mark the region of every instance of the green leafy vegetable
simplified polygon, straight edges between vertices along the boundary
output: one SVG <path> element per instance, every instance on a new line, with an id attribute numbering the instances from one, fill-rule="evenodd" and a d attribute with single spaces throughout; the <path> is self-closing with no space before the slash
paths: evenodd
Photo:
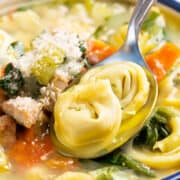
<path id="1" fill-rule="evenodd" d="M 29 96 L 35 99 L 39 97 L 40 93 L 40 88 L 42 87 L 34 77 L 30 76 L 31 77 L 24 77 L 24 85 L 22 91 L 23 91 L 23 95 L 26 94 L 24 95 Z"/>
<path id="2" fill-rule="evenodd" d="M 0 87 L 5 91 L 6 91 L 9 96 L 13 96 L 17 95 L 19 91 L 20 91 L 24 84 L 24 80 L 20 70 L 16 68 L 11 64 L 13 63 L 10 63 L 6 66 L 5 71 L 5 75 L 0 81 Z"/>
<path id="3" fill-rule="evenodd" d="M 143 30 L 149 30 L 147 29 L 155 24 L 155 20 L 161 15 L 159 13 L 155 11 L 151 11 L 149 15 L 143 24 L 142 27 Z"/>
<path id="4" fill-rule="evenodd" d="M 92 66 L 86 58 L 84 60 L 84 67 L 88 69 L 90 69 Z"/>
<path id="5" fill-rule="evenodd" d="M 79 43 L 80 52 L 81 50 L 82 54 L 82 60 L 84 63 L 84 67 L 89 68 L 87 69 L 91 68 L 91 66 L 88 61 L 86 55 L 86 51 L 87 49 L 85 45 L 81 40 Z"/>
<path id="6" fill-rule="evenodd" d="M 82 53 L 82 58 L 85 58 L 86 48 L 83 42 L 79 42 L 79 46 L 80 50 Z"/>
<path id="7" fill-rule="evenodd" d="M 102 161 L 107 162 L 105 163 L 110 163 L 114 165 L 118 165 L 123 167 L 127 167 L 134 170 L 136 172 L 143 175 L 150 177 L 155 177 L 155 175 L 154 171 L 153 171 L 147 166 L 142 163 L 135 160 L 126 154 L 122 152 L 119 150 L 116 151 L 107 156 L 103 157 Z"/>
<path id="8" fill-rule="evenodd" d="M 95 38 L 99 38 L 102 33 L 103 33 L 104 29 L 104 25 L 99 25 L 101 26 L 98 26 L 93 35 Z"/>
<path id="9" fill-rule="evenodd" d="M 137 136 L 134 141 L 134 144 L 137 145 L 145 145 L 150 148 L 154 148 L 153 147 L 157 140 L 158 141 L 166 137 L 170 134 L 170 130 L 168 127 L 168 119 L 172 116 L 172 112 L 170 112 L 167 108 L 161 107 L 156 111 L 156 112 L 152 118 L 150 120 L 143 128 L 139 134 Z"/>

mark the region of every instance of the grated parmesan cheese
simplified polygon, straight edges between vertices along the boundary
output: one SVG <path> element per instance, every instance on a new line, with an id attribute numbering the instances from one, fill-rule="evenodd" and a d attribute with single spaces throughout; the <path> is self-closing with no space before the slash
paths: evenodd
<path id="1" fill-rule="evenodd" d="M 16 68 L 20 69 L 23 75 L 26 76 L 30 76 L 31 72 L 31 69 L 33 64 L 36 60 L 35 56 L 36 56 L 34 51 L 31 51 L 27 53 L 23 56 L 17 61 L 13 62 L 13 64 Z"/>
<path id="2" fill-rule="evenodd" d="M 46 56 L 46 57 L 50 57 L 55 56 L 53 58 L 56 64 L 57 58 L 54 54 L 56 50 L 62 51 L 61 50 L 64 52 L 66 58 L 66 62 L 68 62 L 68 64 L 62 66 L 59 71 L 61 71 L 61 75 L 65 76 L 69 76 L 69 74 L 74 74 L 79 73 L 79 72 L 83 65 L 84 64 L 80 62 L 82 55 L 82 53 L 79 46 L 80 46 L 80 40 L 78 36 L 76 34 L 72 33 L 68 33 L 57 29 L 52 32 L 50 32 L 46 31 L 39 35 L 32 43 L 32 47 L 33 49 L 29 52 L 27 53 L 16 62 L 13 64 L 22 71 L 25 76 L 29 76 L 31 73 L 31 69 L 34 63 L 39 60 L 43 57 Z"/>
<path id="3" fill-rule="evenodd" d="M 67 58 L 70 59 L 77 59 L 81 58 L 82 54 L 81 50 L 80 52 L 79 43 L 80 41 L 77 35 L 78 34 L 70 33 L 66 32 L 59 29 L 57 29 L 52 32 L 52 33 L 45 31 L 47 32 L 44 32 L 32 42 L 32 44 L 33 48 L 40 52 L 45 49 L 46 49 L 49 44 L 51 44 L 60 48 L 64 51 Z"/>
<path id="4" fill-rule="evenodd" d="M 50 110 L 57 98 L 58 93 L 62 92 L 68 85 L 68 84 L 74 77 L 80 73 L 85 63 L 84 59 L 82 57 L 83 53 L 80 48 L 81 42 L 77 34 L 65 32 L 65 31 L 57 29 L 51 32 L 46 31 L 39 35 L 32 43 L 32 50 L 19 59 L 14 65 L 21 70 L 24 76 L 31 76 L 31 70 L 36 61 L 40 60 L 44 57 L 50 57 L 56 64 L 57 51 L 62 50 L 64 53 L 64 62 L 57 67 L 53 77 L 46 87 L 41 88 L 41 94 L 42 96 L 41 101 L 45 108 Z"/>

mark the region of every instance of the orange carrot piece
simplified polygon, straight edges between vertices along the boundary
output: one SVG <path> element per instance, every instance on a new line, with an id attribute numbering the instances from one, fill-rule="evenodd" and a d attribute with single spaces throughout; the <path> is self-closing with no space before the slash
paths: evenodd
<path id="1" fill-rule="evenodd" d="M 153 72 L 156 76 L 158 81 L 162 80 L 163 78 L 170 69 L 174 63 L 180 56 L 180 48 L 175 45 L 176 44 L 170 43 L 166 43 L 165 45 L 160 48 L 160 49 L 153 53 L 147 56 L 146 57 L 146 61 L 149 66 Z"/>
<path id="2" fill-rule="evenodd" d="M 102 61 L 103 60 L 117 51 L 118 50 L 114 47 L 102 41 L 98 40 L 91 40 L 88 42 L 86 54 L 88 58 L 90 64 L 95 64 Z"/>

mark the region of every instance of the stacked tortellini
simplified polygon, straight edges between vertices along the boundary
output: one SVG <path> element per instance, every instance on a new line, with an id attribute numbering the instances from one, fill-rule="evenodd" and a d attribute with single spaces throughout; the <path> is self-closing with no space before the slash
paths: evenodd
<path id="1" fill-rule="evenodd" d="M 55 121 L 54 126 L 54 130 L 60 151 L 65 154 L 83 158 L 93 158 L 105 154 L 118 144 L 118 146 L 124 143 L 137 132 L 137 130 L 144 123 L 144 118 L 139 116 L 137 119 L 136 115 L 148 101 L 150 89 L 150 84 L 146 74 L 142 67 L 130 62 L 115 62 L 117 63 L 108 64 L 100 67 L 96 67 L 88 71 L 81 79 L 79 84 L 70 88 L 59 96 L 54 109 L 54 117 Z"/>
<path id="2" fill-rule="evenodd" d="M 171 116 L 168 121 L 168 126 L 170 130 L 170 134 L 168 136 L 161 140 L 157 141 L 154 145 L 152 150 L 145 149 L 134 147 L 133 146 L 131 142 L 127 147 L 126 152 L 132 156 L 137 160 L 142 162 L 154 168 L 159 169 L 176 168 L 180 169 L 180 60 L 177 60 L 177 62 L 165 78 L 160 82 L 159 87 L 159 94 L 157 106 L 159 107 L 159 106 L 163 107 L 167 109 L 171 112 Z"/>

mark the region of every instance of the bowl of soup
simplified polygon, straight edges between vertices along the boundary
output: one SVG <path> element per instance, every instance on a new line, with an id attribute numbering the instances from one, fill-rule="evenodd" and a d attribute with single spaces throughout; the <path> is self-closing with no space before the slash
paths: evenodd
<path id="1" fill-rule="evenodd" d="M 138 41 L 141 54 L 158 82 L 158 98 L 156 107 L 150 118 L 146 122 L 138 113 L 150 99 L 148 97 L 152 87 L 142 67 L 133 63 L 127 62 L 107 65 L 100 67 L 94 68 L 95 65 L 116 52 L 121 48 L 125 40 L 128 28 L 128 24 L 136 1 L 80 0 L 76 1 L 66 0 L 47 0 L 29 1 L 16 0 L 0 2 L 0 131 L 0 179 L 51 180 L 75 180 L 128 179 L 162 179 L 180 171 L 180 51 L 180 25 L 179 2 L 164 5 L 159 2 L 153 6 L 142 26 Z M 119 146 L 114 149 L 110 148 L 118 141 Z"/>

